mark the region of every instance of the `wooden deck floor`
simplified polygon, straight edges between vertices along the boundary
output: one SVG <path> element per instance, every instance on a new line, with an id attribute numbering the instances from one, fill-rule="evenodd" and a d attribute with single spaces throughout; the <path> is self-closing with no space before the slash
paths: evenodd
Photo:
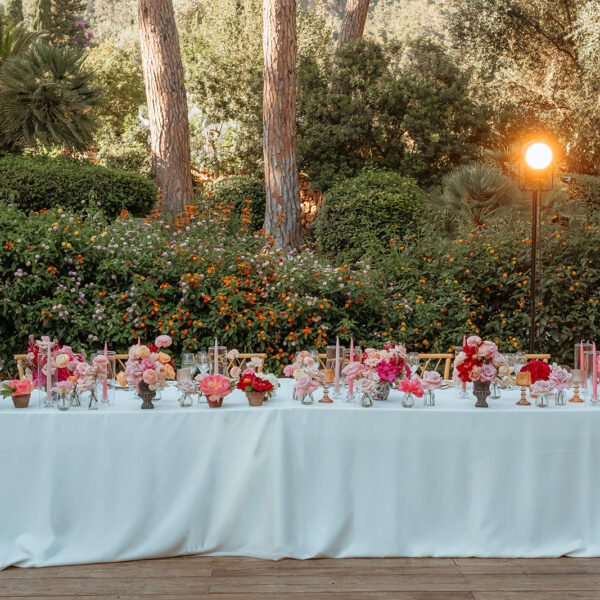
<path id="1" fill-rule="evenodd" d="M 0 598 L 23 598 L 41 600 L 264 600 L 466 600 L 600 600 L 600 559 L 424 559 L 397 558 L 383 559 L 325 559 L 305 561 L 286 560 L 274 562 L 245 558 L 181 557 L 123 563 L 28 569 L 11 568 L 0 572 Z"/>

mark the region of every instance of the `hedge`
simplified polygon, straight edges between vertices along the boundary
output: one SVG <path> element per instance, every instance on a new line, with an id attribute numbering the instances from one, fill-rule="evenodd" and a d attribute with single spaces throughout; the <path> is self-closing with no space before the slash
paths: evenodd
<path id="1" fill-rule="evenodd" d="M 124 209 L 137 216 L 143 216 L 150 212 L 157 198 L 157 189 L 154 183 L 143 176 L 117 169 L 101 167 L 86 161 L 78 161 L 63 157 L 9 155 L 0 156 L 0 199 L 14 204 L 26 211 L 37 211 L 54 207 L 71 208 L 81 211 L 82 207 L 91 205 L 102 210 L 108 217 L 115 217 Z"/>

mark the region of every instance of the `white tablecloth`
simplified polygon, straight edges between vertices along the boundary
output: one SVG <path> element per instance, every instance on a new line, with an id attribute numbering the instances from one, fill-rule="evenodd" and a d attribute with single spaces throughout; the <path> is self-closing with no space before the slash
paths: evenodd
<path id="1" fill-rule="evenodd" d="M 474 399 L 460 401 L 453 390 L 438 393 L 437 407 L 402 409 L 399 392 L 370 409 L 344 404 L 303 406 L 292 400 L 289 380 L 263 408 L 250 407 L 240 391 L 228 397 L 222 409 L 180 408 L 171 389 L 154 411 L 140 411 L 138 402 L 119 394 L 115 407 L 94 412 L 81 408 L 62 413 L 54 409 L 13 409 L 5 400 L 0 409 L 0 565 L 38 566 L 123 560 L 195 553 L 281 558 L 376 556 L 476 556 L 480 557 L 600 556 L 600 408 L 586 404 L 541 409 L 516 407 L 517 391 L 490 402 L 491 409 L 474 409 Z"/>

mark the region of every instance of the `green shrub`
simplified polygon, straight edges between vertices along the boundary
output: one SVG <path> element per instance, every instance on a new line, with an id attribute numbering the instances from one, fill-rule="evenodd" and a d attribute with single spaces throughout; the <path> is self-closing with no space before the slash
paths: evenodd
<path id="1" fill-rule="evenodd" d="M 241 175 L 235 175 L 219 179 L 210 184 L 208 189 L 212 194 L 212 204 L 230 207 L 238 218 L 242 218 L 244 214 L 249 214 L 251 231 L 262 229 L 265 215 L 266 195 L 263 181 L 252 177 Z M 242 213 L 243 209 L 251 213 Z"/>
<path id="2" fill-rule="evenodd" d="M 0 156 L 0 199 L 14 203 L 25 211 L 37 211 L 54 207 L 71 207 L 79 211 L 83 207 L 91 204 L 101 209 L 109 218 L 118 215 L 123 208 L 135 215 L 144 215 L 150 212 L 156 200 L 157 189 L 153 182 L 139 175 L 120 170 L 101 167 L 88 162 L 80 162 L 65 158 L 35 157 L 15 155 Z"/>
<path id="3" fill-rule="evenodd" d="M 568 201 L 572 201 L 590 208 L 600 209 L 600 177 L 596 176 L 577 174 L 570 174 L 566 176 L 573 178 L 569 182 L 564 185 L 566 192 Z"/>
<path id="4" fill-rule="evenodd" d="M 391 240 L 401 240 L 415 221 L 419 221 L 422 213 L 422 194 L 415 181 L 392 172 L 380 171 L 363 171 L 359 176 L 342 181 L 327 192 L 324 204 L 317 219 L 316 230 L 317 246 L 327 254 L 343 256 L 349 260 L 361 258 L 366 254 L 377 253 L 378 249 L 386 249 Z"/>

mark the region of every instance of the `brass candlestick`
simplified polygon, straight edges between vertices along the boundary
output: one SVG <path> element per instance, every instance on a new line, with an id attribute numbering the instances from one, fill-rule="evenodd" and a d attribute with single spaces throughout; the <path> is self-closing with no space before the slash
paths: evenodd
<path id="1" fill-rule="evenodd" d="M 328 387 L 329 387 L 327 383 L 324 383 L 324 391 L 322 399 L 319 400 L 319 403 L 333 403 L 333 400 L 329 397 L 328 392 Z"/>
<path id="2" fill-rule="evenodd" d="M 579 395 L 579 389 L 582 382 L 583 384 L 583 374 L 582 370 L 578 369 L 574 369 L 570 372 L 572 373 L 573 393 L 573 397 L 568 401 L 571 403 L 583 403 L 584 401 Z"/>
<path id="3" fill-rule="evenodd" d="M 527 371 L 523 371 L 516 374 L 516 384 L 521 387 L 521 399 L 515 404 L 523 406 L 530 406 L 531 404 L 527 399 L 526 392 L 526 388 L 531 385 L 531 373 Z"/>

